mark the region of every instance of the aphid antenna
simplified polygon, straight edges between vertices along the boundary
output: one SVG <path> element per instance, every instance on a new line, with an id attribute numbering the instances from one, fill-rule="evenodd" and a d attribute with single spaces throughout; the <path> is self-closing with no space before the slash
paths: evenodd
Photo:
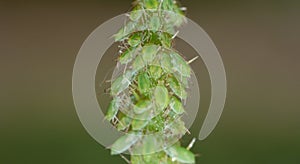
<path id="1" fill-rule="evenodd" d="M 193 58 L 186 63 L 190 64 L 195 61 L 195 60 L 199 58 L 199 56 L 197 56 Z"/>
<path id="2" fill-rule="evenodd" d="M 177 31 L 172 37 L 171 39 L 173 39 L 178 35 L 179 31 Z"/>
<path id="3" fill-rule="evenodd" d="M 126 12 L 125 16 L 129 17 L 131 16 L 127 13 Z"/>
<path id="4" fill-rule="evenodd" d="M 187 102 L 187 100 L 185 98 L 183 101 L 184 106 L 186 106 Z"/>
<path id="5" fill-rule="evenodd" d="M 185 7 L 181 7 L 180 10 L 185 11 L 188 9 Z"/>
<path id="6" fill-rule="evenodd" d="M 145 10 L 144 5 L 142 8 L 143 13 L 144 11 L 145 16 L 150 16 Z"/>
<path id="7" fill-rule="evenodd" d="M 196 156 L 194 157 L 200 157 L 202 155 L 198 153 L 194 155 Z"/>
<path id="8" fill-rule="evenodd" d="M 114 67 L 110 68 L 108 72 L 106 74 L 104 78 L 101 82 L 99 86 L 101 87 L 104 83 L 105 82 L 107 81 L 109 73 L 115 68 L 112 68 Z M 110 81 L 111 83 L 111 80 Z"/>
<path id="9" fill-rule="evenodd" d="M 104 93 L 109 94 L 109 92 L 111 88 L 110 87 L 105 89 L 104 88 Z"/>
<path id="10" fill-rule="evenodd" d="M 102 122 L 106 121 L 106 117 L 105 116 L 102 120 Z"/>
<path id="11" fill-rule="evenodd" d="M 127 69 L 127 64 L 126 62 L 125 67 L 123 71 L 123 73 L 124 75 Z"/>

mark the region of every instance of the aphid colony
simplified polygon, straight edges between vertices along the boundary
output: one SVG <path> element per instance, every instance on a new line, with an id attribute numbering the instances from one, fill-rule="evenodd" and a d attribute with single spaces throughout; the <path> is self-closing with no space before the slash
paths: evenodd
<path id="1" fill-rule="evenodd" d="M 112 154 L 121 154 L 128 150 L 131 155 L 131 163 L 135 164 L 152 163 L 195 163 L 195 155 L 186 148 L 180 146 L 179 140 L 187 131 L 181 117 L 184 113 L 184 103 L 188 97 L 187 91 L 189 79 L 191 75 L 191 69 L 188 63 L 177 51 L 172 48 L 172 40 L 175 34 L 175 27 L 180 25 L 184 20 L 182 13 L 174 1 L 168 0 L 138 0 L 133 11 L 129 16 L 130 20 L 115 36 L 115 40 L 121 42 L 120 53 L 118 60 L 118 65 L 123 65 L 124 69 L 121 74 L 112 81 L 110 93 L 113 98 L 109 105 L 107 113 L 105 118 L 109 121 L 120 131 L 126 132 L 126 134 L 119 138 L 110 148 Z M 172 11 L 172 14 L 165 14 L 164 10 Z"/>

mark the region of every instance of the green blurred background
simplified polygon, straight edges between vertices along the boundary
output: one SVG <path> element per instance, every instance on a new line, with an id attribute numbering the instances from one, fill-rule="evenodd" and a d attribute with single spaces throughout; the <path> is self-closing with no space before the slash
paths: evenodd
<path id="1" fill-rule="evenodd" d="M 78 51 L 87 36 L 98 26 L 105 21 L 130 9 L 131 0 L 116 0 L 104 1 L 100 0 L 70 1 L 37 1 L 23 0 L 18 1 L 0 0 L 0 70 L 1 76 L 0 96 L 1 100 L 0 107 L 0 163 L 7 164 L 32 164 L 39 163 L 78 164 L 85 163 L 89 164 L 104 163 L 126 163 L 118 156 L 110 156 L 110 152 L 91 138 L 82 126 L 76 114 L 72 99 L 71 82 L 73 65 Z M 226 0 L 204 0 L 184 1 L 180 2 L 188 8 L 187 16 L 202 26 L 211 37 L 221 53 L 227 73 L 228 85 L 228 92 L 226 105 L 220 121 L 213 133 L 204 141 L 197 141 L 193 151 L 198 154 L 197 163 L 208 164 L 222 163 L 239 164 L 296 164 L 300 163 L 300 103 L 299 99 L 300 83 L 300 0 L 266 0 L 262 1 L 254 0 Z M 206 70 L 201 60 L 197 60 L 198 64 L 194 64 L 193 68 L 198 70 L 197 75 L 200 80 L 201 96 L 201 103 L 199 115 L 191 130 L 192 135 L 183 138 L 183 143 L 187 144 L 191 137 L 197 136 L 208 107 L 210 98 L 210 88 Z M 183 41 L 178 40 L 176 47 L 185 54 L 195 54 Z M 110 49 L 111 55 L 115 57 L 116 49 Z"/>

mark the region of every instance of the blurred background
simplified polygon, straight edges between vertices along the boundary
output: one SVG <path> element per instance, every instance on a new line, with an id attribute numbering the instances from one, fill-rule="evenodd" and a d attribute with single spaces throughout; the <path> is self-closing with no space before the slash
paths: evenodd
<path id="1" fill-rule="evenodd" d="M 67 164 L 126 163 L 118 156 L 110 156 L 110 152 L 90 137 L 81 124 L 77 116 L 72 98 L 72 71 L 76 56 L 83 42 L 93 30 L 105 21 L 130 9 L 132 0 L 109 0 L 61 1 L 0 0 L 0 103 L 0 163 L 13 164 L 21 164 L 50 163 Z M 188 1 L 182 0 L 181 4 L 188 8 L 187 16 L 196 22 L 210 35 L 220 52 L 226 69 L 228 84 L 227 100 L 224 111 L 219 123 L 211 135 L 205 141 L 197 141 L 192 150 L 197 154 L 197 163 L 208 164 L 228 163 L 233 164 L 296 164 L 300 163 L 300 75 L 300 2 L 296 0 L 241 0 L 237 1 L 231 0 L 198 0 Z M 208 75 L 206 69 L 201 60 L 197 60 L 192 66 L 196 69 L 201 91 L 201 100 L 200 111 L 196 121 L 191 129 L 192 134 L 182 139 L 184 144 L 188 144 L 191 138 L 198 135 L 199 130 L 208 108 L 210 99 L 210 88 Z M 185 54 L 193 56 L 195 52 L 181 40 L 177 40 L 176 48 Z M 112 47 L 105 55 L 113 62 L 116 56 L 117 49 Z"/>

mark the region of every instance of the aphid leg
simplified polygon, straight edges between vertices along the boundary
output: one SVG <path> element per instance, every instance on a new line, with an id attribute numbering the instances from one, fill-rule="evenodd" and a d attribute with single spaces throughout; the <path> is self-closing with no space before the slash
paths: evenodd
<path id="1" fill-rule="evenodd" d="M 109 94 L 109 92 L 111 88 L 110 87 L 105 89 L 104 88 L 104 93 L 107 94 Z"/>
<path id="2" fill-rule="evenodd" d="M 124 74 L 125 74 L 127 67 L 127 63 L 126 63 L 123 73 Z"/>
<path id="3" fill-rule="evenodd" d="M 197 139 L 193 138 L 192 141 L 191 141 L 186 149 L 189 150 L 192 148 L 196 140 Z"/>
<path id="4" fill-rule="evenodd" d="M 126 126 L 128 127 L 125 129 L 126 134 L 127 133 L 130 127 L 130 126 Z M 132 119 L 129 124 L 130 125 L 131 125 L 132 121 Z"/>
<path id="5" fill-rule="evenodd" d="M 121 158 L 122 158 L 129 164 L 131 163 L 126 157 L 121 154 L 120 153 Z"/>
<path id="6" fill-rule="evenodd" d="M 106 74 L 103 80 L 100 84 L 100 88 L 103 84 L 105 84 L 103 83 L 108 81 L 107 78 L 108 80 L 108 76 L 110 73 L 114 68 L 112 68 L 114 67 L 110 68 L 108 72 Z M 109 80 L 110 83 L 112 81 L 110 80 Z"/>
<path id="7" fill-rule="evenodd" d="M 188 130 L 190 129 L 185 128 L 187 133 L 190 135 L 192 133 Z"/>
<path id="8" fill-rule="evenodd" d="M 195 57 L 188 61 L 188 64 L 190 64 L 194 61 L 200 57 L 198 56 Z"/>
<path id="9" fill-rule="evenodd" d="M 163 0 L 161 0 L 159 5 L 158 9 L 159 13 L 158 11 L 158 16 L 161 17 L 161 11 Z"/>
<path id="10" fill-rule="evenodd" d="M 115 124 L 119 122 L 120 124 L 120 120 L 116 117 L 113 118 L 117 121 L 113 122 L 114 126 L 117 125 Z"/>

